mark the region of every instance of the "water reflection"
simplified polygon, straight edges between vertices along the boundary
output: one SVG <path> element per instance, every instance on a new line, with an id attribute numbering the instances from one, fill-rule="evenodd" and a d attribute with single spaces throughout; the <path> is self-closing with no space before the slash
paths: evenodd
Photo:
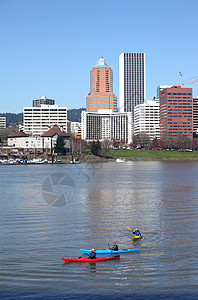
<path id="1" fill-rule="evenodd" d="M 197 282 L 198 278 L 198 242 L 197 238 L 198 228 L 198 204 L 197 200 L 198 192 L 198 164 L 194 162 L 129 162 L 122 164 L 110 163 L 101 165 L 95 169 L 87 168 L 82 164 L 77 167 L 61 165 L 53 166 L 0 166 L 0 205 L 1 245 L 0 254 L 2 291 L 8 291 L 8 296 L 25 290 L 32 295 L 35 291 L 40 298 L 55 294 L 65 298 L 72 299 L 71 295 L 77 297 L 90 295 L 94 298 L 98 295 L 106 297 L 115 295 L 119 297 L 136 295 L 140 298 L 149 295 L 168 296 L 172 295 L 181 296 L 189 295 L 193 296 L 198 294 Z M 73 199 L 67 206 L 59 207 L 53 207 L 47 204 L 42 198 L 41 190 L 42 184 L 47 176 L 56 172 L 69 173 L 76 186 L 76 192 Z M 140 247 L 140 253 L 123 254 L 118 262 L 62 264 L 61 257 L 77 257 L 81 255 L 79 248 L 97 249 L 106 248 L 113 240 L 117 242 L 120 248 L 135 248 Z M 134 242 L 131 233 L 126 227 L 134 228 L 138 227 L 143 234 L 144 239 Z"/>

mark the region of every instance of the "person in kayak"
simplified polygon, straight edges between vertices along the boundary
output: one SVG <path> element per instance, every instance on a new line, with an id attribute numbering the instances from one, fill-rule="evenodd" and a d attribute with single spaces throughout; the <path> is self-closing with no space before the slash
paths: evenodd
<path id="1" fill-rule="evenodd" d="M 93 248 L 91 251 L 91 253 L 86 253 L 89 257 L 89 259 L 95 259 L 96 257 L 95 249 Z"/>
<path id="2" fill-rule="evenodd" d="M 110 245 L 109 248 L 111 250 L 118 251 L 118 246 L 115 241 L 114 243 L 113 241 L 113 246 L 111 247 Z"/>
<path id="3" fill-rule="evenodd" d="M 133 229 L 133 234 L 136 236 L 141 236 L 141 232 L 137 229 L 135 229 L 134 231 Z"/>

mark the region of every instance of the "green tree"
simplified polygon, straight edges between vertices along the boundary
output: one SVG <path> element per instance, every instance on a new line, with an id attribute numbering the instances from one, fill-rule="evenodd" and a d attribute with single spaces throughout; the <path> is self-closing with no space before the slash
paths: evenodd
<path id="1" fill-rule="evenodd" d="M 99 139 L 96 143 L 97 155 L 100 155 L 101 153 L 101 145 L 99 141 Z"/>
<path id="2" fill-rule="evenodd" d="M 99 141 L 96 142 L 94 141 L 92 142 L 91 153 L 95 155 L 100 155 L 101 150 L 101 146 Z"/>
<path id="3" fill-rule="evenodd" d="M 64 146 L 65 146 L 65 142 L 63 136 L 58 136 L 55 147 L 54 149 L 55 153 L 61 154 L 65 154 L 66 152 L 66 150 Z"/>

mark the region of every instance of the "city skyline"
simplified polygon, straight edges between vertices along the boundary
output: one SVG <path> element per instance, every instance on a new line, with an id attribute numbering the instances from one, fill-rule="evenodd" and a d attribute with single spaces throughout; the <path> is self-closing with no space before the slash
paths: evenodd
<path id="1" fill-rule="evenodd" d="M 148 2 L 144 0 L 139 3 L 127 0 L 123 1 L 101 1 L 99 6 L 91 1 L 82 2 L 78 1 L 72 2 L 61 0 L 57 2 L 50 0 L 28 2 L 24 0 L 17 1 L 0 1 L 1 43 L 0 51 L 1 59 L 0 79 L 1 83 L 0 96 L 1 103 L 0 108 L 0 113 L 12 112 L 17 113 L 22 112 L 23 108 L 31 105 L 33 99 L 37 99 L 43 95 L 50 99 L 54 99 L 59 106 L 67 106 L 68 109 L 86 107 L 86 97 L 90 88 L 90 70 L 100 56 L 104 56 L 114 73 L 114 92 L 118 99 L 118 107 L 120 106 L 119 91 L 119 57 L 121 53 L 146 53 L 146 101 L 156 97 L 156 90 L 158 85 L 172 85 L 187 81 L 198 76 L 197 68 L 198 62 L 196 32 L 196 17 L 198 5 L 197 1 L 191 0 L 187 2 L 177 0 L 173 1 L 168 0 L 164 3 L 153 0 Z M 193 89 L 193 97 L 198 97 L 198 84 L 187 85 Z M 101 7 L 109 18 L 101 21 Z"/>

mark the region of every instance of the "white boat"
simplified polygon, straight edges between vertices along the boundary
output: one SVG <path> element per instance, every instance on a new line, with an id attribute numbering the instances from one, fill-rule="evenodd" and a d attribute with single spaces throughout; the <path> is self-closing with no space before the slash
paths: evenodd
<path id="1" fill-rule="evenodd" d="M 61 160 L 54 160 L 55 165 L 56 164 L 60 164 L 61 162 Z"/>
<path id="2" fill-rule="evenodd" d="M 116 161 L 117 162 L 121 163 L 125 162 L 125 159 L 117 158 Z"/>

